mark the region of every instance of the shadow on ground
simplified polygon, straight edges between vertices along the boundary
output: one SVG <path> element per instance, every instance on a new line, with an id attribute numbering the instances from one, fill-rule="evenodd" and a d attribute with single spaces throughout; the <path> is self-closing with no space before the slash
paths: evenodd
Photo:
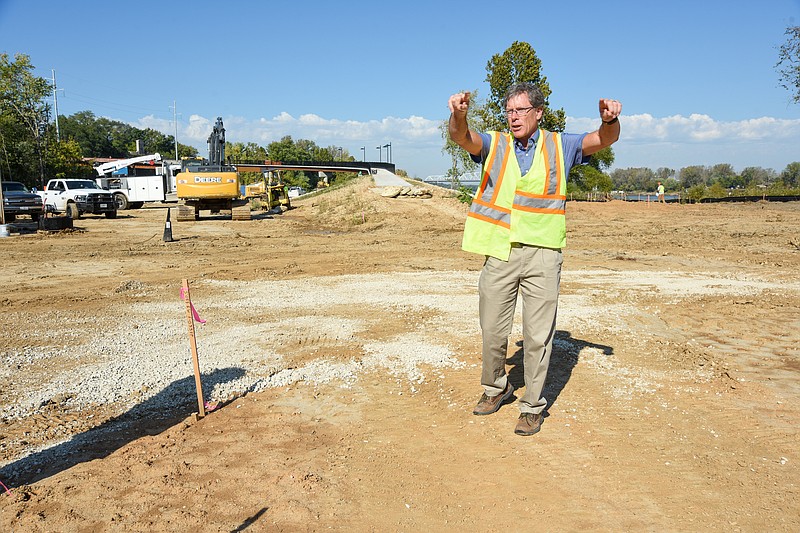
<path id="1" fill-rule="evenodd" d="M 160 392 L 120 415 L 109 419 L 94 428 L 74 436 L 65 442 L 31 454 L 8 464 L 0 468 L 0 478 L 9 488 L 36 482 L 68 469 L 78 464 L 107 456 L 127 444 L 147 435 L 157 435 L 198 411 L 194 376 L 189 376 L 173 382 Z M 202 376 L 203 390 L 211 390 L 217 385 L 238 379 L 246 374 L 243 368 L 224 368 Z"/>
<path id="2" fill-rule="evenodd" d="M 572 370 L 578 364 L 580 351 L 588 347 L 601 350 L 604 355 L 608 356 L 613 354 L 613 347 L 593 343 L 572 337 L 570 332 L 557 330 L 554 338 L 548 373 L 542 394 L 547 400 L 546 411 L 553 405 L 571 377 Z M 512 366 L 508 373 L 508 379 L 516 390 L 524 386 L 523 340 L 516 343 L 517 349 L 513 355 L 507 359 L 507 364 Z"/>

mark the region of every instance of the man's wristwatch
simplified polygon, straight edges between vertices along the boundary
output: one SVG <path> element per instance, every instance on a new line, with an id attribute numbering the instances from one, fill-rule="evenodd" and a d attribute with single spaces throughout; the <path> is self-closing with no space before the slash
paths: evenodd
<path id="1" fill-rule="evenodd" d="M 603 121 L 602 120 L 603 124 L 611 125 L 617 122 L 618 122 L 618 117 L 616 117 L 609 121 Z"/>

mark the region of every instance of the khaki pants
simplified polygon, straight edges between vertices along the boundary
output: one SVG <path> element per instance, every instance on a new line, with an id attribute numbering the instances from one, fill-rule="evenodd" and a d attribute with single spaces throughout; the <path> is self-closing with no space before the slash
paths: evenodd
<path id="1" fill-rule="evenodd" d="M 547 374 L 555 331 L 562 260 L 562 252 L 558 250 L 514 244 L 508 262 L 491 257 L 487 258 L 480 276 L 479 285 L 479 308 L 483 342 L 481 382 L 487 395 L 492 396 L 502 392 L 506 386 L 507 378 L 505 367 L 507 355 L 508 338 L 511 333 L 518 291 L 522 295 L 523 354 L 525 391 L 520 400 L 520 412 L 541 413 L 547 405 L 547 400 L 541 395 Z"/>

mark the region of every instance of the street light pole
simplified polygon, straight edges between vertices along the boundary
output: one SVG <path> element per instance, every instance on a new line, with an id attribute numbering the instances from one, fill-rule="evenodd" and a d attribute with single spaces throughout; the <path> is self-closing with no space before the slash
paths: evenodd
<path id="1" fill-rule="evenodd" d="M 387 162 L 390 163 L 391 163 L 391 143 L 388 143 L 385 145 L 382 146 L 387 149 Z"/>
<path id="2" fill-rule="evenodd" d="M 365 147 L 361 147 L 362 155 L 362 161 L 365 161 L 366 155 L 365 157 L 365 152 L 366 148 Z"/>
<path id="3" fill-rule="evenodd" d="M 379 150 L 379 162 L 382 162 L 382 146 L 380 145 L 375 148 Z"/>
<path id="4" fill-rule="evenodd" d="M 55 116 L 56 136 L 57 142 L 60 142 L 60 134 L 58 114 L 57 93 L 57 87 L 56 83 L 55 70 L 51 69 L 52 71 L 53 89 Z"/>

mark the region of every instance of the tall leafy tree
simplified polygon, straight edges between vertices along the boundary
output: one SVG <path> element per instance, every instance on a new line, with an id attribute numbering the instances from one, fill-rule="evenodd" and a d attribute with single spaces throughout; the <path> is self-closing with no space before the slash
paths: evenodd
<path id="1" fill-rule="evenodd" d="M 226 151 L 226 158 L 232 161 L 262 161 L 267 159 L 267 150 L 253 142 L 244 143 L 240 142 L 227 142 L 225 147 Z"/>
<path id="2" fill-rule="evenodd" d="M 780 177 L 784 184 L 788 187 L 800 187 L 800 162 L 793 162 L 788 165 L 781 174 Z"/>
<path id="3" fill-rule="evenodd" d="M 501 54 L 496 54 L 491 57 L 486 66 L 487 75 L 486 80 L 490 86 L 490 93 L 484 105 L 472 103 L 467 117 L 470 128 L 477 131 L 486 131 L 490 130 L 503 131 L 507 129 L 507 119 L 503 100 L 510 86 L 523 82 L 532 82 L 540 88 L 544 97 L 545 108 L 542 119 L 539 124 L 541 128 L 551 131 L 563 132 L 566 124 L 566 114 L 563 108 L 554 109 L 550 107 L 550 97 L 552 92 L 546 78 L 542 72 L 542 62 L 531 45 L 526 42 L 516 41 Z M 444 151 L 451 156 L 452 165 L 448 172 L 452 179 L 477 168 L 468 155 L 449 139 L 446 121 L 441 126 L 442 135 L 445 141 Z M 613 150 L 609 147 L 591 156 L 590 166 L 600 174 L 614 162 Z M 577 180 L 576 186 L 585 186 L 585 172 L 581 169 L 572 169 L 571 178 Z M 610 180 L 593 179 L 589 181 L 607 186 Z M 476 92 L 472 92 L 472 99 L 475 103 Z M 588 173 L 594 176 L 594 171 Z"/>
<path id="4" fill-rule="evenodd" d="M 787 38 L 786 42 L 779 48 L 779 62 L 774 66 L 778 69 L 779 77 L 779 85 L 792 92 L 792 98 L 795 103 L 800 103 L 800 26 L 787 27 L 785 34 Z"/>
<path id="5" fill-rule="evenodd" d="M 59 121 L 62 137 L 74 139 L 78 144 L 84 157 L 103 157 L 126 158 L 136 154 L 137 141 L 141 141 L 141 149 L 145 154 L 160 153 L 164 159 L 174 157 L 175 147 L 174 136 L 166 135 L 150 128 L 140 129 L 123 122 L 113 120 L 103 117 L 96 117 L 93 112 L 87 110 L 74 113 L 69 116 L 59 115 Z M 198 152 L 194 147 L 178 143 L 178 157 L 189 157 L 196 156 Z"/>
<path id="6" fill-rule="evenodd" d="M 469 154 L 449 138 L 449 120 L 445 119 L 440 125 L 440 132 L 445 143 L 442 149 L 444 153 L 449 155 L 451 159 L 451 166 L 447 173 L 448 178 L 456 189 L 460 184 L 460 178 L 465 175 L 476 170 L 478 166 L 471 158 Z M 486 129 L 482 119 L 483 113 L 483 106 L 477 102 L 478 94 L 477 90 L 470 91 L 472 105 L 468 108 L 467 119 L 469 128 L 475 131 L 482 131 Z"/>
<path id="7" fill-rule="evenodd" d="M 38 173 L 38 181 L 43 184 L 45 179 L 45 164 L 48 137 L 50 110 L 45 98 L 51 93 L 51 86 L 48 80 L 34 75 L 30 58 L 24 54 L 16 54 L 13 60 L 5 52 L 0 57 L 0 123 L 3 148 L 7 158 L 4 165 L 10 169 L 13 161 L 17 171 L 21 174 L 18 178 L 30 180 L 34 172 Z M 35 162 L 35 171 L 31 167 L 29 158 L 24 153 L 32 154 Z"/>
<path id="8" fill-rule="evenodd" d="M 725 163 L 721 163 L 713 166 L 709 169 L 708 176 L 708 180 L 712 183 L 718 183 L 725 189 L 744 185 L 744 182 L 739 175 L 737 175 L 731 164 Z"/>
<path id="9" fill-rule="evenodd" d="M 52 177 L 62 178 L 67 177 L 92 178 L 94 175 L 91 165 L 83 160 L 81 148 L 79 144 L 73 139 L 62 139 L 59 142 L 53 143 L 52 149 L 48 153 L 48 167 L 52 172 Z"/>
<path id="10" fill-rule="evenodd" d="M 742 170 L 741 175 L 746 185 L 750 186 L 765 185 L 774 182 L 777 178 L 776 172 L 772 169 L 765 169 L 761 167 L 747 167 Z"/>
<path id="11" fill-rule="evenodd" d="M 679 173 L 679 180 L 683 188 L 687 189 L 699 185 L 706 185 L 708 171 L 705 167 L 696 165 L 682 168 Z"/>
<path id="12" fill-rule="evenodd" d="M 563 108 L 551 109 L 549 105 L 549 99 L 551 92 L 547 79 L 542 73 L 542 62 L 537 56 L 532 46 L 526 42 L 515 41 L 512 45 L 501 54 L 495 54 L 488 62 L 486 67 L 487 75 L 486 80 L 490 86 L 490 94 L 485 107 L 481 110 L 484 124 L 489 129 L 501 131 L 506 127 L 507 123 L 503 101 L 506 92 L 512 85 L 522 82 L 532 82 L 540 88 L 544 97 L 545 109 L 540 125 L 543 129 L 560 132 L 565 128 L 566 116 Z"/>

